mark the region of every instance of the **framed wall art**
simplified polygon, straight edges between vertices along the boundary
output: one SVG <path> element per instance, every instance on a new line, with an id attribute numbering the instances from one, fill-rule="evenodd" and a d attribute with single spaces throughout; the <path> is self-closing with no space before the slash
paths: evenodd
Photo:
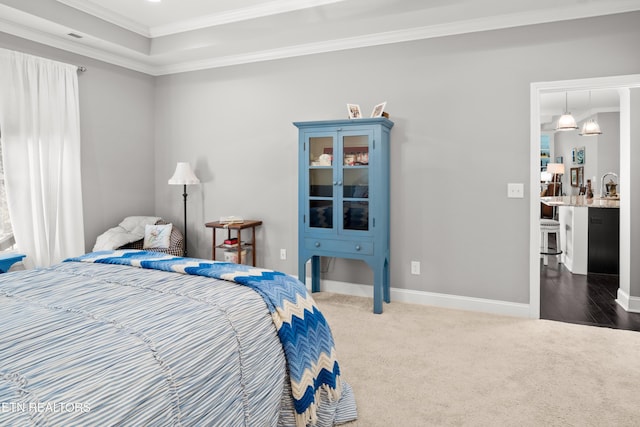
<path id="1" fill-rule="evenodd" d="M 581 164 L 580 165 L 585 163 L 585 147 L 578 147 L 577 150 L 576 156 L 577 164 Z"/>
<path id="2" fill-rule="evenodd" d="M 571 168 L 570 171 L 571 186 L 574 187 L 581 187 L 585 184 L 583 184 L 584 180 L 584 168 L 582 167 L 577 167 L 575 168 Z"/>

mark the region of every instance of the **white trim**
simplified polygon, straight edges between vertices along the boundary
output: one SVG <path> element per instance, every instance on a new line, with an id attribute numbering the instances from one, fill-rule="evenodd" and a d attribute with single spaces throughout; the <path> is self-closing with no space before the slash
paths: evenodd
<path id="1" fill-rule="evenodd" d="M 46 32 L 47 25 L 41 26 L 42 18 L 17 23 L 8 21 L 6 17 L 0 20 L 0 31 L 21 37 L 155 76 L 286 58 L 366 47 L 501 29 L 629 12 L 639 10 L 638 0 L 620 0 L 614 4 L 610 2 L 594 4 L 586 4 L 578 8 L 574 7 L 557 8 L 517 13 L 451 22 L 440 24 L 358 36 L 341 39 L 323 41 L 301 45 L 288 46 L 267 50 L 207 59 L 184 60 L 183 51 L 177 50 L 174 55 L 153 56 L 145 53 L 134 54 L 125 46 L 119 46 L 100 40 L 94 47 L 87 46 L 87 40 L 98 40 L 83 32 L 84 39 L 79 41 L 71 40 L 62 40 L 58 33 Z M 294 8 L 298 2 L 291 0 L 269 2 L 272 13 L 284 13 L 285 7 Z M 125 28 L 125 23 L 112 22 L 115 18 L 101 15 L 100 6 L 95 6 L 86 12 Z M 337 0 L 308 0 L 302 3 L 302 8 L 335 2 Z M 80 0 L 56 0 L 71 7 L 88 5 Z M 0 5 L 0 9 L 13 9 L 8 6 Z M 61 26 L 50 21 L 48 26 L 53 25 Z M 206 58 L 206 49 L 202 49 L 203 55 Z M 67 27 L 67 32 L 76 30 Z M 268 11 L 262 10 L 262 17 Z M 131 31 L 140 32 L 128 27 Z M 239 15 L 234 18 L 241 20 Z"/>
<path id="2" fill-rule="evenodd" d="M 429 292 L 396 288 L 391 287 L 391 305 L 394 301 L 398 302 L 469 311 L 483 312 L 492 314 L 519 317 L 529 317 L 530 309 L 528 304 L 510 302 Z M 372 286 L 329 280 L 321 280 L 321 291 L 371 298 L 373 304 L 372 294 L 373 290 Z M 311 290 L 311 279 L 307 277 L 307 288 Z"/>
<path id="3" fill-rule="evenodd" d="M 631 158 L 632 152 L 631 145 L 631 116 L 632 118 L 630 90 L 627 88 L 618 89 L 619 96 L 620 118 L 620 136 L 619 134 L 620 152 L 619 181 L 621 190 L 620 211 L 620 236 L 619 247 L 620 254 L 619 265 L 619 290 L 618 295 L 627 295 L 625 306 L 628 312 L 630 305 L 630 300 L 632 261 L 631 257 L 632 237 L 632 217 L 631 207 L 633 202 L 631 189 Z"/>
<path id="4" fill-rule="evenodd" d="M 15 23 L 0 18 L 0 32 L 6 33 L 74 53 L 115 65 L 150 75 L 156 75 L 156 66 L 149 63 L 147 55 L 137 52 L 113 44 L 108 48 L 118 52 L 111 53 L 106 49 L 87 46 L 70 39 L 61 37 L 29 27 L 25 25 Z M 139 59 L 134 59 L 129 56 L 135 56 Z M 104 46 L 108 42 L 101 41 Z M 4 10 L 0 5 L 0 11 Z"/>
<path id="5" fill-rule="evenodd" d="M 148 27 L 127 17 L 94 3 L 90 1 L 82 0 L 55 0 L 58 2 L 70 7 L 78 10 L 125 29 L 146 37 L 150 37 L 150 32 Z"/>
<path id="6" fill-rule="evenodd" d="M 530 184 L 529 188 L 531 205 L 530 203 L 529 240 L 530 244 L 529 265 L 529 281 L 530 285 L 529 300 L 530 317 L 536 319 L 540 318 L 540 241 L 541 238 L 539 221 L 537 220 L 540 216 L 540 168 L 539 164 L 540 160 L 540 140 L 541 136 L 540 121 L 540 90 L 537 83 L 532 83 L 530 89 L 530 135 L 531 139 L 530 148 Z M 537 140 L 537 144 L 532 143 Z"/>
<path id="7" fill-rule="evenodd" d="M 617 294 L 617 299 L 615 300 L 617 304 L 621 306 L 625 311 L 635 313 L 640 313 L 640 297 L 630 297 L 628 293 L 621 288 L 619 288 Z"/>
<path id="8" fill-rule="evenodd" d="M 530 190 L 530 266 L 529 270 L 530 294 L 530 317 L 535 318 L 540 318 L 540 284 L 539 259 L 540 235 L 538 218 L 540 206 L 539 181 L 540 107 L 540 95 L 546 93 L 583 90 L 635 88 L 640 86 L 640 74 L 558 81 L 542 82 L 535 82 L 530 84 Z M 637 297 L 625 298 L 626 294 L 619 289 L 617 302 L 625 309 L 635 307 Z M 629 248 L 621 245 L 620 258 L 630 258 Z M 625 281 L 627 282 L 631 279 L 621 271 L 620 282 L 620 289 L 625 288 Z M 626 167 L 630 169 L 630 158 L 621 156 L 621 168 Z M 620 227 L 621 235 L 628 232 L 630 224 L 621 222 Z M 627 194 L 631 194 L 630 182 L 624 181 Z M 621 202 L 621 219 L 625 217 L 622 210 L 627 208 Z M 621 144 L 621 153 L 624 148 Z"/>

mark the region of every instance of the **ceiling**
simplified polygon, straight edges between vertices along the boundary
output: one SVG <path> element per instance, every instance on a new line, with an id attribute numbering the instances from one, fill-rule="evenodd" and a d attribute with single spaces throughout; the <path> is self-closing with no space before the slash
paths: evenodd
<path id="1" fill-rule="evenodd" d="M 139 0 L 56 0 L 59 2 L 104 19 L 148 37 L 157 37 L 210 26 L 220 25 L 316 7 L 338 2 L 343 0 L 309 0 L 303 1 L 293 0 L 279 1 L 249 0 L 164 0 L 159 1 Z"/>
<path id="2" fill-rule="evenodd" d="M 152 75 L 160 75 L 370 46 L 496 29 L 582 18 L 640 10 L 640 0 L 379 0 L 163 0 L 156 2 L 145 0 L 0 0 L 0 31 Z"/>

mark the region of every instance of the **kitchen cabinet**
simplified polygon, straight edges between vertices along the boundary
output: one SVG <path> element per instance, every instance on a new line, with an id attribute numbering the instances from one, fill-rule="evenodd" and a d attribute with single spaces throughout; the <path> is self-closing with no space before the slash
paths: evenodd
<path id="1" fill-rule="evenodd" d="M 597 208 L 589 208 L 588 243 L 588 273 L 594 273 L 619 275 L 619 249 L 620 245 L 619 232 L 619 209 Z"/>
<path id="2" fill-rule="evenodd" d="M 542 197 L 541 202 L 546 205 L 559 208 L 559 218 L 563 257 L 566 268 L 574 274 L 619 274 L 619 248 L 620 244 L 619 229 L 620 201 L 615 199 L 591 198 L 583 196 Z"/>
<path id="3" fill-rule="evenodd" d="M 588 255 L 588 212 L 589 208 L 572 206 L 559 206 L 559 218 L 561 234 L 562 250 L 562 257 L 564 265 L 571 273 L 576 274 L 586 275 L 588 271 L 587 263 Z"/>

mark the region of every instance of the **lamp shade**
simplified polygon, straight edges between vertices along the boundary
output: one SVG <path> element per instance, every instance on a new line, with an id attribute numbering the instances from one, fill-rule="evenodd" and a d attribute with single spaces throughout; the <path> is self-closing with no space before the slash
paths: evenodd
<path id="1" fill-rule="evenodd" d="M 578 127 L 575 119 L 568 110 L 568 94 L 569 93 L 565 92 L 565 107 L 564 112 L 559 119 L 556 126 L 556 131 L 568 131 L 578 129 Z"/>
<path id="2" fill-rule="evenodd" d="M 547 171 L 542 171 L 540 175 L 541 175 L 540 178 L 541 182 L 548 182 L 552 180 L 552 173 L 551 173 Z"/>
<path id="3" fill-rule="evenodd" d="M 551 174 L 564 174 L 565 172 L 564 164 L 562 163 L 548 163 L 547 166 L 547 172 Z"/>
<path id="4" fill-rule="evenodd" d="M 168 180 L 168 184 L 173 185 L 188 185 L 199 184 L 200 182 L 190 167 L 189 163 L 185 162 L 178 162 L 174 173 L 172 177 Z"/>
<path id="5" fill-rule="evenodd" d="M 593 136 L 602 134 L 602 132 L 599 125 L 598 124 L 594 119 L 591 119 L 584 122 L 581 132 L 578 134 L 581 136 Z"/>
<path id="6" fill-rule="evenodd" d="M 558 120 L 555 130 L 560 131 L 568 131 L 578 129 L 578 127 L 575 118 L 569 112 L 565 112 Z"/>

